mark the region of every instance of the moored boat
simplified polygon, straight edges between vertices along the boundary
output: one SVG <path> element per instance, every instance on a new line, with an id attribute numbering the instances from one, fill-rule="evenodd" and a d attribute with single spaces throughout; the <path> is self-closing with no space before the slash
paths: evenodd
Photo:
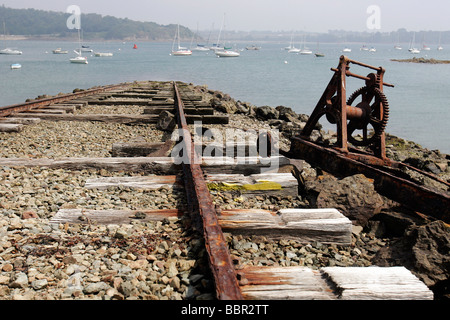
<path id="1" fill-rule="evenodd" d="M 236 51 L 230 50 L 218 50 L 214 53 L 219 57 L 239 57 L 240 55 L 240 53 Z"/>
<path id="2" fill-rule="evenodd" d="M 68 51 L 67 50 L 63 50 L 60 48 L 58 48 L 52 51 L 54 55 L 55 54 L 68 54 Z"/>
<path id="3" fill-rule="evenodd" d="M 96 52 L 94 55 L 97 57 L 109 57 L 113 56 L 113 53 L 105 52 Z"/>

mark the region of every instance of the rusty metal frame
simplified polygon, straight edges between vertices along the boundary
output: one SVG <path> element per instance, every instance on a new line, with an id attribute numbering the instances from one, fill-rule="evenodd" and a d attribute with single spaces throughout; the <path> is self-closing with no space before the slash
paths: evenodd
<path id="1" fill-rule="evenodd" d="M 366 86 L 375 87 L 382 91 L 383 86 L 393 87 L 393 85 L 384 82 L 384 76 L 385 70 L 381 67 L 375 67 L 341 56 L 338 68 L 331 68 L 334 74 L 323 94 L 302 131 L 300 136 L 291 138 L 291 148 L 289 152 L 291 157 L 303 159 L 316 165 L 326 171 L 336 175 L 345 176 L 360 173 L 374 180 L 375 187 L 379 193 L 416 211 L 446 222 L 450 222 L 450 196 L 446 191 L 441 192 L 424 186 L 402 173 L 401 169 L 407 167 L 442 184 L 448 189 L 450 184 L 431 174 L 405 164 L 388 159 L 385 152 L 385 139 L 384 130 L 374 145 L 374 154 L 370 154 L 362 150 L 351 148 L 347 143 L 347 116 L 351 109 L 346 100 L 346 77 L 350 76 L 366 81 Z M 309 136 L 320 118 L 328 112 L 335 112 L 338 140 L 337 146 L 326 146 L 309 141 Z M 349 72 L 350 63 L 371 69 L 376 70 L 377 74 L 370 74 L 366 77 Z M 382 119 L 381 105 L 379 119 Z"/>
<path id="2" fill-rule="evenodd" d="M 192 138 L 189 129 L 184 112 L 184 106 L 177 87 L 176 82 L 173 81 L 175 106 L 177 110 L 180 135 L 183 140 L 184 146 L 183 150 L 187 153 L 188 163 L 183 163 L 183 171 L 185 175 L 185 183 L 188 200 L 188 204 L 191 215 L 195 216 L 197 212 L 201 219 L 203 232 L 210 265 L 216 286 L 216 295 L 219 300 L 241 300 L 243 299 L 225 239 L 217 217 L 217 212 L 206 183 L 203 172 L 200 165 L 196 159 L 198 159 Z"/>
<path id="3" fill-rule="evenodd" d="M 334 114 L 337 127 L 337 149 L 345 153 L 349 152 L 347 124 L 349 110 L 348 112 L 346 89 L 346 77 L 352 77 L 363 80 L 368 84 L 372 82 L 383 93 L 383 86 L 393 87 L 393 85 L 384 82 L 384 68 L 371 66 L 348 58 L 342 54 L 337 68 L 331 68 L 334 74 L 308 120 L 300 135 L 304 138 L 309 137 L 312 131 L 322 116 L 329 113 Z M 385 151 L 385 134 L 383 131 L 380 137 L 374 142 L 374 155 L 378 158 L 384 161 L 388 161 Z M 363 76 L 350 72 L 350 64 L 355 64 L 367 68 L 375 70 L 377 79 L 371 78 L 370 75 Z M 379 118 L 382 119 L 382 113 L 383 107 L 380 103 L 379 110 Z M 364 155 L 358 156 L 362 159 Z M 338 99 L 334 103 L 333 99 Z"/>

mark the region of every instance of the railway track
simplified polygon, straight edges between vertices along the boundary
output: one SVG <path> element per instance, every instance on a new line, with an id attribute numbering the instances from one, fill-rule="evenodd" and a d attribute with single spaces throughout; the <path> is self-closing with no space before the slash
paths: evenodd
<path id="1" fill-rule="evenodd" d="M 79 172 L 83 170 L 106 170 L 112 174 L 84 179 L 81 187 L 90 190 L 140 190 L 150 194 L 156 190 L 183 190 L 185 199 L 178 206 L 159 209 L 120 207 L 107 209 L 91 206 L 76 205 L 66 206 L 62 203 L 49 215 L 48 222 L 55 229 L 69 230 L 71 225 L 102 226 L 174 221 L 183 218 L 187 228 L 191 227 L 201 234 L 213 286 L 211 297 L 220 300 L 272 300 L 285 299 L 328 300 L 351 299 L 432 299 L 433 295 L 429 289 L 405 268 L 349 267 L 261 266 L 240 264 L 237 256 L 230 253 L 228 235 L 254 235 L 272 239 L 288 239 L 298 246 L 314 242 L 345 247 L 351 246 L 352 230 L 351 222 L 336 209 L 306 209 L 287 207 L 274 210 L 257 208 L 224 209 L 217 205 L 217 194 L 224 190 L 243 203 L 252 198 L 274 197 L 292 199 L 298 195 L 298 182 L 291 171 L 281 169 L 292 167 L 291 160 L 276 153 L 276 135 L 268 130 L 234 130 L 231 143 L 218 138 L 229 137 L 223 130 L 230 129 L 228 116 L 216 113 L 211 106 L 185 84 L 173 82 L 144 82 L 96 88 L 77 93 L 0 108 L 0 130 L 9 134 L 19 134 L 27 126 L 33 126 L 40 122 L 89 123 L 103 123 L 119 125 L 164 128 L 160 142 L 133 139 L 112 143 L 110 156 L 20 157 L 0 158 L 0 166 L 8 168 L 41 168 Z M 81 112 L 104 105 L 116 111 L 108 114 Z M 136 107 L 137 113 L 126 114 L 116 110 L 127 110 Z M 163 281 L 171 284 L 177 276 L 176 272 Z M 146 258 L 157 270 L 155 259 L 148 259 L 149 250 Z M 140 246 L 150 240 L 141 235 Z M 57 259 L 63 260 L 68 253 L 62 252 Z M 114 297 L 126 298 L 123 290 Z M 182 298 L 196 298 L 183 293 Z M 143 271 L 149 262 L 142 262 Z M 3 255 L 3 265 L 9 264 Z"/>

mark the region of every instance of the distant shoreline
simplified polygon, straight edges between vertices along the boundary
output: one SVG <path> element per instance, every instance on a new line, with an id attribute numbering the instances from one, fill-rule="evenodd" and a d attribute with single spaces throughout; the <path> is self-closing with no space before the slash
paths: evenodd
<path id="1" fill-rule="evenodd" d="M 401 62 L 416 63 L 437 64 L 450 64 L 450 60 L 439 60 L 431 58 L 432 59 L 418 58 L 414 57 L 411 59 L 391 59 L 391 61 Z"/>

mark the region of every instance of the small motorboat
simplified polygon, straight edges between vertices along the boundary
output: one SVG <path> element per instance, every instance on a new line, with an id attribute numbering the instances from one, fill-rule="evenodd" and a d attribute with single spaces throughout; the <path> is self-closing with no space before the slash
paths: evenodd
<path id="1" fill-rule="evenodd" d="M 96 52 L 95 55 L 97 57 L 109 57 L 113 56 L 113 53 L 109 53 L 108 51 L 108 53 L 104 52 L 106 53 L 100 52 Z"/>
<path id="2" fill-rule="evenodd" d="M 17 63 L 11 64 L 11 69 L 20 69 L 22 67 L 21 64 Z"/>
<path id="3" fill-rule="evenodd" d="M 54 55 L 55 54 L 68 54 L 68 51 L 67 50 L 63 50 L 60 48 L 58 48 L 52 51 Z"/>

